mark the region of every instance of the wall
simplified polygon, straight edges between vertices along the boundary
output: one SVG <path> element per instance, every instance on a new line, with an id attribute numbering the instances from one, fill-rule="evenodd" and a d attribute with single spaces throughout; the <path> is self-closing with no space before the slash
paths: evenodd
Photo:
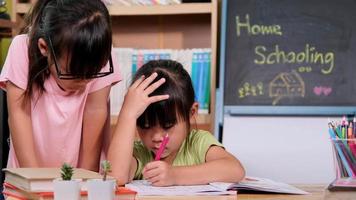
<path id="1" fill-rule="evenodd" d="M 0 40 L 0 71 L 1 71 L 3 64 L 4 64 L 7 53 L 8 48 L 11 42 L 11 39 L 7 38 L 3 38 L 1 39 Z"/>
<path id="2" fill-rule="evenodd" d="M 330 183 L 334 179 L 335 175 L 333 164 L 332 149 L 329 140 L 327 124 L 329 119 L 325 117 L 260 117 L 230 117 L 224 116 L 223 143 L 226 149 L 238 157 L 245 167 L 248 175 L 269 178 L 278 181 L 289 183 L 303 184 L 307 183 L 324 184 Z M 341 120 L 338 117 L 331 120 Z"/>

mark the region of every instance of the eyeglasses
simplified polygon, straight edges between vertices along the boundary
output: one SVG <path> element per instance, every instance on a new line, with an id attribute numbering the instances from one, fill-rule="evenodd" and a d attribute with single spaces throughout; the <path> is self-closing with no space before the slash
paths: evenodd
<path id="1" fill-rule="evenodd" d="M 48 38 L 50 50 L 53 57 L 54 62 L 57 73 L 58 78 L 61 79 L 71 80 L 72 79 L 82 79 L 83 77 L 83 75 L 67 74 L 62 74 L 58 63 L 57 60 L 50 37 L 46 37 Z M 113 73 L 113 64 L 111 54 L 109 57 L 109 71 L 107 72 L 101 72 L 94 74 L 86 75 L 85 78 L 88 79 L 98 78 L 106 76 Z"/>

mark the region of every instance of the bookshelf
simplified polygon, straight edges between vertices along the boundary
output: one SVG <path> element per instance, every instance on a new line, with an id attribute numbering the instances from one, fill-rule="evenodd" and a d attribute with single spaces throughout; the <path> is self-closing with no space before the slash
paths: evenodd
<path id="1" fill-rule="evenodd" d="M 216 69 L 217 49 L 217 40 L 218 0 L 213 0 L 208 3 L 184 3 L 176 5 L 169 5 L 165 6 L 161 5 L 147 6 L 119 6 L 109 5 L 108 9 L 112 17 L 113 39 L 113 43 L 114 47 L 125 48 L 154 49 L 175 49 L 198 48 L 211 48 L 211 62 L 210 105 L 209 114 L 199 114 L 197 121 L 198 127 L 212 131 L 214 130 L 215 102 Z M 31 7 L 34 0 L 32 0 L 27 3 L 19 3 L 18 0 L 15 0 L 13 8 L 13 17 L 19 24 L 23 20 L 23 16 Z M 111 116 L 111 125 L 116 122 L 117 116 Z"/>
<path id="2" fill-rule="evenodd" d="M 4 37 L 11 37 L 12 35 L 11 30 L 14 28 L 16 28 L 16 24 L 10 20 L 2 19 L 0 19 L 0 39 Z"/>

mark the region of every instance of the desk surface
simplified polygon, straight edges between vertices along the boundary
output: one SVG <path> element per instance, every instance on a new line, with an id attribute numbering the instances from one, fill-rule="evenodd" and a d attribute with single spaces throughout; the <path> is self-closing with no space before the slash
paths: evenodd
<path id="1" fill-rule="evenodd" d="M 306 191 L 310 193 L 311 194 L 305 195 L 295 195 L 273 194 L 242 194 L 226 196 L 188 196 L 190 197 L 184 196 L 178 196 L 174 197 L 170 196 L 139 196 L 135 199 L 140 200 L 181 200 L 185 199 L 194 200 L 246 200 L 320 200 L 324 199 L 324 193 L 326 186 L 324 185 L 303 185 L 301 186 L 297 186 L 297 187 Z"/>
<path id="2" fill-rule="evenodd" d="M 305 186 L 297 186 L 297 187 L 306 191 L 311 194 L 305 195 L 294 195 L 272 194 L 242 194 L 226 196 L 171 196 L 137 196 L 135 200 L 181 200 L 185 199 L 194 200 L 324 200 L 324 193 L 326 186 L 320 185 L 307 185 L 309 186 L 303 185 Z M 340 200 L 336 197 L 328 200 Z M 11 198 L 7 198 L 7 200 L 15 200 L 17 199 Z"/>

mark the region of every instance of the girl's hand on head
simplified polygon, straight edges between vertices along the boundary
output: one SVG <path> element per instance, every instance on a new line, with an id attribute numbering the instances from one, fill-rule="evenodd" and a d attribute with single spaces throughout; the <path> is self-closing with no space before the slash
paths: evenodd
<path id="1" fill-rule="evenodd" d="M 154 186 L 168 186 L 175 185 L 175 178 L 174 167 L 163 161 L 155 161 L 148 163 L 144 168 L 142 172 L 144 179 L 148 181 Z"/>
<path id="2" fill-rule="evenodd" d="M 136 80 L 128 90 L 127 95 L 126 93 L 124 103 L 122 109 L 122 110 L 126 115 L 127 116 L 132 117 L 136 119 L 141 115 L 150 104 L 156 102 L 164 100 L 169 98 L 169 95 L 164 95 L 148 96 L 166 81 L 162 78 L 152 84 L 151 84 L 157 76 L 157 73 L 153 73 L 148 77 L 146 78 L 143 76 Z"/>

